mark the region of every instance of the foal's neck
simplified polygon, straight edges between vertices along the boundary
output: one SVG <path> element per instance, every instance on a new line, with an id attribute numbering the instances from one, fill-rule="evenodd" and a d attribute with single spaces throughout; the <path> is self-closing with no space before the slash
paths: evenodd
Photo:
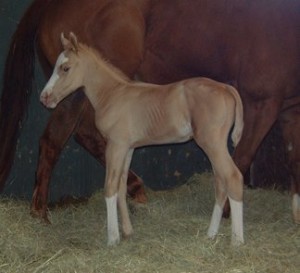
<path id="1" fill-rule="evenodd" d="M 86 75 L 85 80 L 85 92 L 87 96 L 95 110 L 100 105 L 102 105 L 108 102 L 108 100 L 118 95 L 118 93 L 121 89 L 121 87 L 129 83 L 129 79 L 120 71 L 107 62 L 96 52 L 91 51 L 87 58 L 87 63 L 85 71 Z"/>

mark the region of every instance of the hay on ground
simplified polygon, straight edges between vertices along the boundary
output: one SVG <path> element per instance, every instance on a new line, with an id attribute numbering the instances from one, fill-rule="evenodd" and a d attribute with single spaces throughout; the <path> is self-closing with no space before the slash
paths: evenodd
<path id="1" fill-rule="evenodd" d="M 290 194 L 263 190 L 245 190 L 245 245 L 234 250 L 230 244 L 231 236 L 229 220 L 222 220 L 219 236 L 214 240 L 207 239 L 206 234 L 214 202 L 214 195 L 210 174 L 194 175 L 185 185 L 171 191 L 155 192 L 147 190 L 149 201 L 144 207 L 130 204 L 131 216 L 135 233 L 132 239 L 121 242 L 119 246 L 107 248 L 106 243 L 106 210 L 102 191 L 94 194 L 87 204 L 76 207 L 72 206 L 62 209 L 57 209 L 50 212 L 51 225 L 45 225 L 29 216 L 29 202 L 9 199 L 0 199 L 0 272 L 11 273 L 23 272 L 46 273 L 71 272 L 86 273 L 90 272 L 105 273 L 143 272 L 182 273 L 192 272 L 213 273 L 260 273 L 293 273 L 300 272 L 300 228 L 292 222 Z"/>

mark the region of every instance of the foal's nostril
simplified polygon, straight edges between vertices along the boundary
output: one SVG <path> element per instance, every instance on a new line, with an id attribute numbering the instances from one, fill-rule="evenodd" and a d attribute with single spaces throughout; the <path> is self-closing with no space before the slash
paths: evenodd
<path id="1" fill-rule="evenodd" d="M 46 92 L 42 92 L 40 96 L 40 100 L 44 105 L 45 103 L 46 102 L 48 97 L 48 93 Z"/>
<path id="2" fill-rule="evenodd" d="M 54 96 L 53 98 L 53 94 L 48 92 L 49 91 L 43 91 L 40 96 L 40 101 L 45 107 L 50 108 L 51 108 L 51 109 L 56 107 L 57 103 L 55 102 L 56 100 Z"/>
<path id="3" fill-rule="evenodd" d="M 49 103 L 49 98 L 50 96 L 48 92 L 47 91 L 43 91 L 40 96 L 40 100 L 47 108 Z"/>

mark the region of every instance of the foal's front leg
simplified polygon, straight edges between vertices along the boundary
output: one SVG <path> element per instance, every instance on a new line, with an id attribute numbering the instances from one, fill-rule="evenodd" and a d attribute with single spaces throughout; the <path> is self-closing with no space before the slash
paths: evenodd
<path id="1" fill-rule="evenodd" d="M 124 203 L 123 198 L 123 193 L 126 197 L 126 189 L 124 194 L 123 189 L 126 186 L 121 186 L 121 196 L 119 197 L 118 194 L 120 194 L 120 185 L 124 184 L 122 180 L 126 181 L 123 176 L 124 166 L 128 164 L 126 164 L 126 160 L 128 152 L 128 148 L 118 144 L 109 142 L 108 141 L 106 151 L 106 160 L 107 164 L 106 166 L 105 191 L 105 198 L 107 209 L 107 222 L 108 244 L 110 246 L 118 244 L 120 240 L 118 221 L 117 200 L 119 199 L 119 204 L 121 208 L 122 218 L 124 214 L 132 233 L 132 229 L 128 214 L 127 207 L 124 211 L 123 205 Z M 125 201 L 125 206 L 126 204 L 126 199 Z"/>
<path id="2" fill-rule="evenodd" d="M 124 237 L 127 238 L 131 236 L 133 232 L 133 230 L 128 211 L 127 203 L 126 199 L 127 191 L 127 180 L 129 168 L 134 150 L 130 149 L 126 156 L 122 174 L 121 175 L 118 194 L 118 206 L 120 210 L 121 218 L 122 229 Z"/>

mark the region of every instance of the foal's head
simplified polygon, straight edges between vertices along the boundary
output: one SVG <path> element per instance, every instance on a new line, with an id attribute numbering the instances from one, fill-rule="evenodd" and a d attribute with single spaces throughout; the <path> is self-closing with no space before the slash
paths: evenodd
<path id="1" fill-rule="evenodd" d="M 83 58 L 80 58 L 79 49 L 80 45 L 78 44 L 76 36 L 72 33 L 70 33 L 69 39 L 66 39 L 62 33 L 61 36 L 61 40 L 64 50 L 59 56 L 55 65 L 53 73 L 43 90 L 40 96 L 40 100 L 46 107 L 51 108 L 55 108 L 59 102 L 72 92 L 79 88 L 83 86 L 83 79 L 84 73 L 81 72 L 84 68 L 83 63 Z"/>

